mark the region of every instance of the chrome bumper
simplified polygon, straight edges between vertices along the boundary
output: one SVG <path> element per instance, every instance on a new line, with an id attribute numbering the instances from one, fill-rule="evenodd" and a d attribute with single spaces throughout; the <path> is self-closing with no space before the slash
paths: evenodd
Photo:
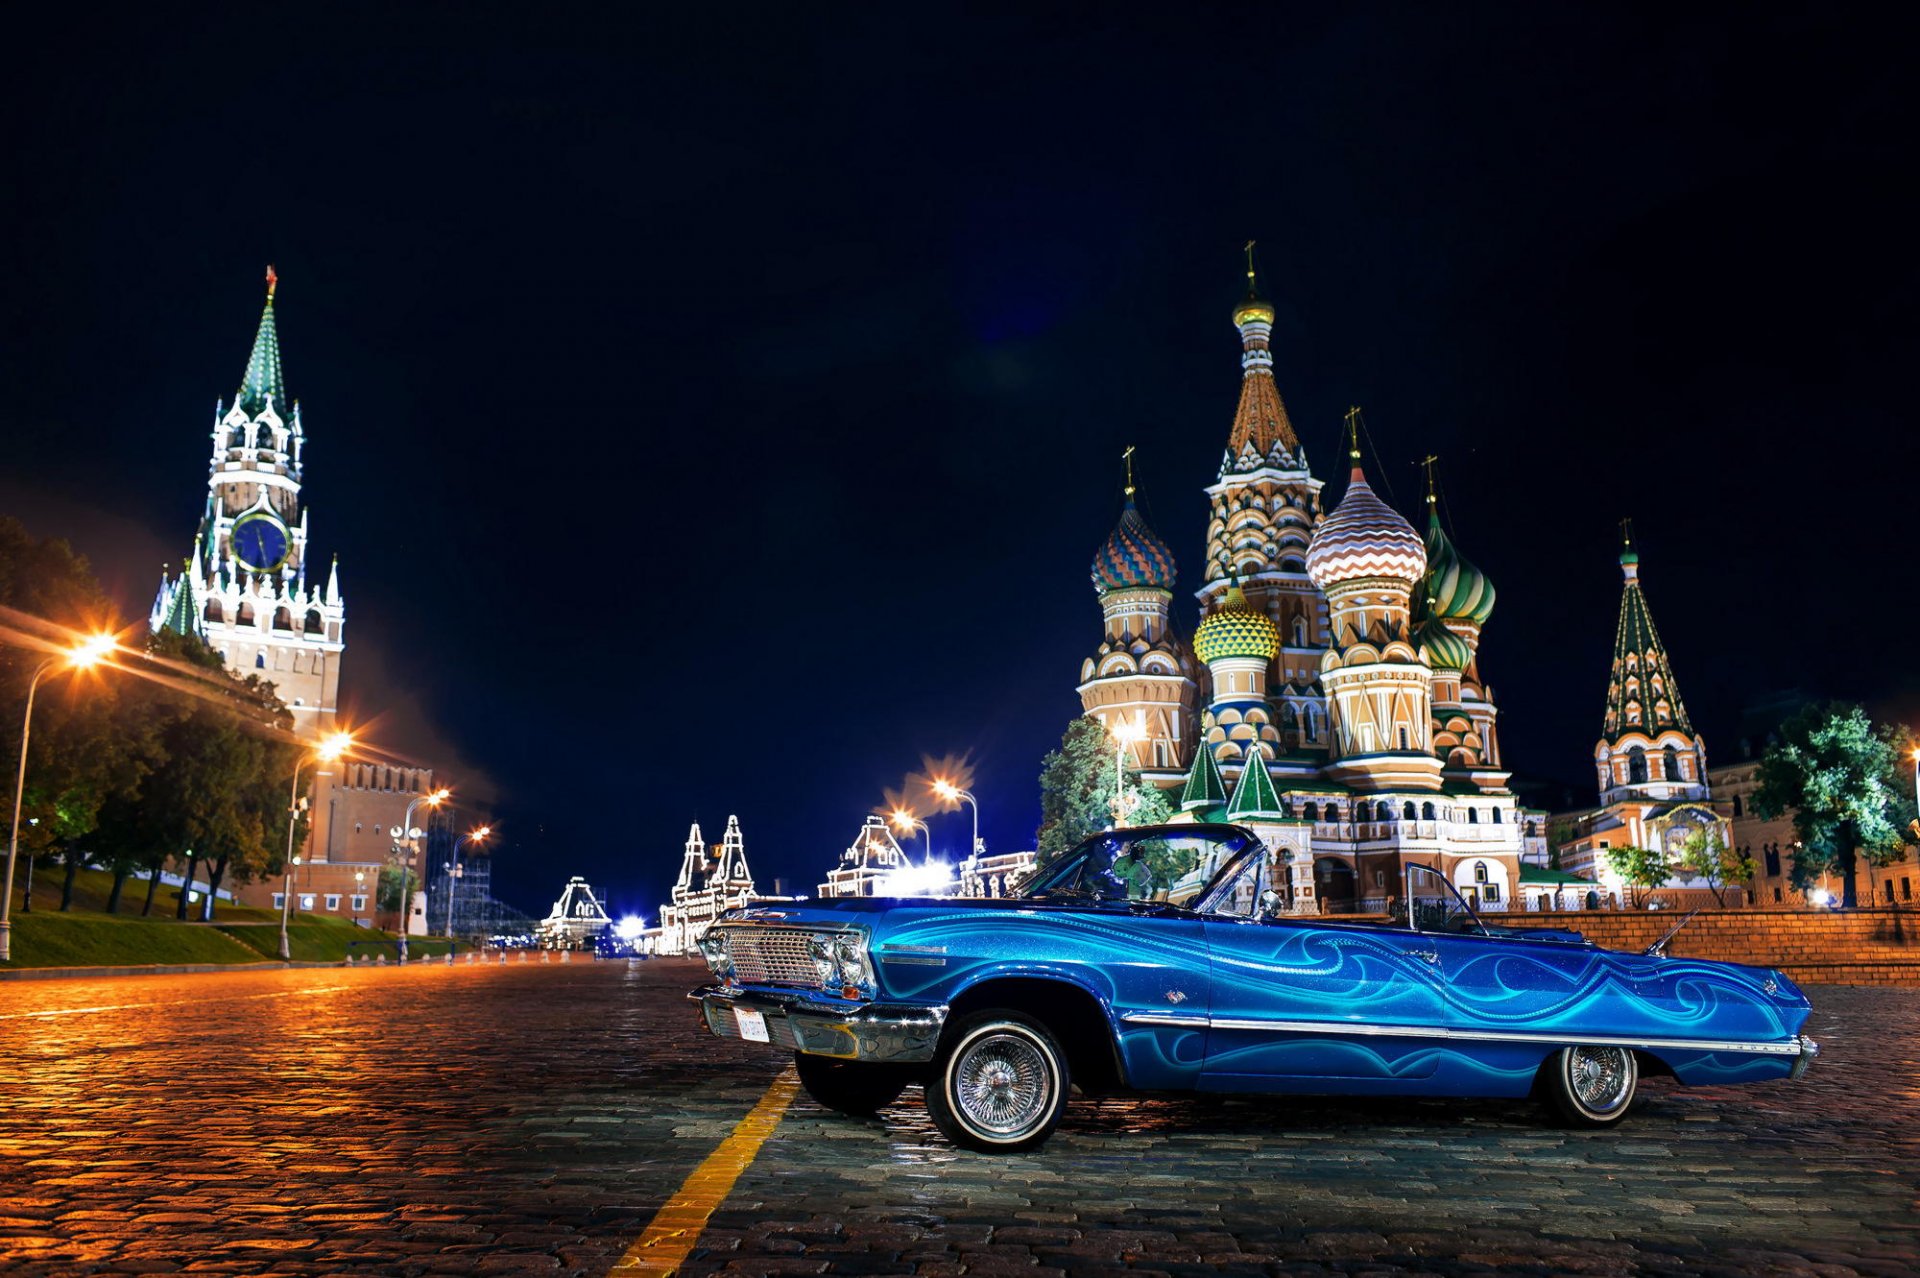
<path id="1" fill-rule="evenodd" d="M 1806 1073 L 1819 1053 L 1819 1045 L 1809 1037 L 1802 1035 L 1797 1040 L 1799 1051 L 1790 1074 L 1791 1078 L 1798 1079 Z"/>
<path id="2" fill-rule="evenodd" d="M 708 985 L 687 996 L 700 1005 L 709 1030 L 720 1038 L 743 1039 L 737 1008 L 763 1015 L 770 1046 L 840 1059 L 895 1063 L 924 1063 L 932 1060 L 949 1009 L 945 1006 L 906 1004 L 840 1004 L 812 999 L 805 995 L 748 991 Z"/>

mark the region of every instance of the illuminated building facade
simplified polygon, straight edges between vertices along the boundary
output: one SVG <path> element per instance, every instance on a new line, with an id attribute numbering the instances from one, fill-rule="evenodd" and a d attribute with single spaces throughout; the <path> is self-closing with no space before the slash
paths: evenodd
<path id="1" fill-rule="evenodd" d="M 646 934 L 653 951 L 660 954 L 697 954 L 697 940 L 720 913 L 758 898 L 744 849 L 744 842 L 737 816 L 730 816 L 721 842 L 710 850 L 697 822 L 692 824 L 684 847 L 680 872 L 667 903 L 660 906 L 658 926 Z"/>
<path id="2" fill-rule="evenodd" d="M 1175 635 L 1168 612 L 1176 579 L 1173 555 L 1138 514 L 1131 477 L 1119 525 L 1095 554 L 1092 576 L 1106 622 L 1102 645 L 1081 665 L 1081 707 L 1121 739 L 1143 781 L 1165 790 L 1185 821 L 1231 820 L 1254 828 L 1282 858 L 1285 900 L 1293 911 L 1377 910 L 1402 893 L 1401 866 L 1416 862 L 1434 867 L 1485 909 L 1505 910 L 1519 893 L 1521 854 L 1540 840 L 1544 814 L 1524 809 L 1509 789 L 1498 746 L 1493 699 L 1478 670 L 1480 637 L 1495 600 L 1492 586 L 1446 537 L 1431 492 L 1425 536 L 1373 491 L 1359 463 L 1356 434 L 1346 486 L 1330 511 L 1277 388 L 1272 347 L 1275 310 L 1252 290 L 1232 313 L 1241 341 L 1241 393 L 1216 481 L 1207 488 L 1206 570 L 1196 595 L 1202 614 L 1190 648 Z"/>

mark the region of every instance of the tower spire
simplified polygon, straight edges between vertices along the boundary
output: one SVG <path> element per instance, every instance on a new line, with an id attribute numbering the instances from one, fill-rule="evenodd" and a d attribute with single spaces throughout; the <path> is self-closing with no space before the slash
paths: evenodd
<path id="1" fill-rule="evenodd" d="M 1358 478 L 1361 473 L 1361 454 L 1358 439 L 1361 409 L 1357 405 L 1348 407 L 1344 417 L 1348 438 L 1350 465 L 1352 476 Z"/>
<path id="2" fill-rule="evenodd" d="M 1123 451 L 1123 459 L 1126 471 L 1126 478 L 1125 495 L 1130 502 L 1136 490 L 1133 474 L 1132 459 L 1136 446 L 1130 445 Z"/>
<path id="3" fill-rule="evenodd" d="M 281 367 L 274 308 L 274 300 L 278 276 L 270 264 L 266 272 L 267 298 L 242 384 L 236 395 L 236 405 L 251 417 L 263 410 L 270 399 L 278 407 L 286 403 Z"/>
<path id="4" fill-rule="evenodd" d="M 1304 468 L 1297 438 L 1273 378 L 1270 338 L 1275 315 L 1274 307 L 1257 295 L 1253 255 L 1254 241 L 1246 243 L 1248 294 L 1235 309 L 1232 318 L 1243 339 L 1243 383 L 1222 471 L 1252 471 L 1271 464 L 1288 468 Z"/>

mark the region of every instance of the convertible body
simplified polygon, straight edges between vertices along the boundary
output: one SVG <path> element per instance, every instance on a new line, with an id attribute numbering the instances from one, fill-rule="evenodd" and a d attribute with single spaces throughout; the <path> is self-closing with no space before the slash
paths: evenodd
<path id="1" fill-rule="evenodd" d="M 952 1052 L 955 1024 L 993 1012 L 1045 1028 L 1071 1077 L 1085 1086 L 1242 1092 L 1521 1097 L 1536 1093 L 1556 1060 L 1613 1088 L 1588 1094 L 1610 1103 L 1620 1082 L 1610 1071 L 1670 1073 L 1684 1084 L 1736 1084 L 1798 1075 L 1818 1049 L 1801 1035 L 1809 1001 L 1782 973 L 1732 964 L 1605 950 L 1569 932 L 1486 928 L 1461 904 L 1421 910 L 1417 886 L 1409 892 L 1407 917 L 1396 922 L 1274 917 L 1257 908 L 1268 858 L 1255 835 L 1239 828 L 1182 826 L 1111 832 L 1074 867 L 1064 857 L 1017 900 L 848 899 L 743 909 L 721 917 L 702 942 L 718 981 L 694 992 L 710 1031 L 826 1060 L 910 1068 L 926 1082 Z M 1175 846 L 1213 878 L 1178 904 L 1181 864 L 1166 865 Z M 1611 1122 L 1613 1104 L 1585 1118 Z M 1051 1084 L 1065 1098 L 1067 1072 Z"/>

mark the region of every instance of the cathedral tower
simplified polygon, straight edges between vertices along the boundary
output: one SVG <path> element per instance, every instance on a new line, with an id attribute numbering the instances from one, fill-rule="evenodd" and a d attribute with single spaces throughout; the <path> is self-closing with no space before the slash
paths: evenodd
<path id="1" fill-rule="evenodd" d="M 1428 564 L 1415 598 L 1416 641 L 1433 670 L 1433 748 L 1450 775 L 1485 789 L 1503 790 L 1508 774 L 1500 771 L 1497 739 L 1494 732 L 1495 706 L 1476 665 L 1482 629 L 1492 612 L 1496 594 L 1487 576 L 1463 557 L 1441 527 L 1432 465 L 1437 459 L 1428 457 L 1427 528 L 1424 544 Z"/>
<path id="2" fill-rule="evenodd" d="M 1277 674 L 1282 685 L 1303 690 L 1313 683 L 1326 634 L 1325 606 L 1306 575 L 1305 556 L 1321 513 L 1320 482 L 1311 475 L 1303 446 L 1296 436 L 1275 382 L 1271 342 L 1276 309 L 1258 295 L 1248 244 L 1247 295 L 1232 312 L 1241 340 L 1242 389 L 1217 482 L 1206 489 L 1210 503 L 1205 579 L 1197 594 L 1203 614 L 1219 606 L 1236 580 L 1251 607 L 1272 622 L 1282 641 Z"/>
<path id="3" fill-rule="evenodd" d="M 1594 749 L 1602 805 L 1625 799 L 1666 800 L 1703 800 L 1708 797 L 1703 739 L 1694 731 L 1680 697 L 1670 661 L 1658 636 L 1639 579 L 1639 557 L 1628 539 L 1619 560 L 1625 579 L 1611 667 L 1602 736 Z"/>
<path id="4" fill-rule="evenodd" d="M 1082 664 L 1079 690 L 1085 714 L 1098 718 L 1111 730 L 1124 721 L 1140 731 L 1129 747 L 1135 767 L 1148 772 L 1179 770 L 1188 754 L 1187 740 L 1197 698 L 1191 656 L 1171 627 L 1170 608 L 1177 573 L 1172 552 L 1147 524 L 1135 506 L 1130 448 L 1125 502 L 1118 524 L 1094 556 L 1090 574 L 1104 614 L 1105 632 L 1101 646 Z"/>
<path id="5" fill-rule="evenodd" d="M 1326 594 L 1331 617 L 1330 645 L 1321 662 L 1320 677 L 1328 699 L 1333 738 L 1328 777 L 1364 792 L 1396 787 L 1438 790 L 1442 762 L 1432 753 L 1432 669 L 1415 645 L 1412 629 L 1412 593 L 1428 568 L 1425 546 L 1410 524 L 1372 491 L 1363 474 L 1357 440 L 1357 409 L 1348 413 L 1351 466 L 1349 487 L 1337 507 L 1320 522 L 1305 559 L 1312 583 Z"/>
<path id="6" fill-rule="evenodd" d="M 1206 714 L 1205 743 L 1220 764 L 1240 763 L 1262 746 L 1269 755 L 1277 751 L 1281 736 L 1268 700 L 1268 672 L 1281 646 L 1275 623 L 1252 607 L 1237 583 L 1231 584 L 1220 606 L 1203 620 L 1195 634 L 1195 652 L 1207 665 L 1211 678 L 1211 700 Z"/>
<path id="7" fill-rule="evenodd" d="M 266 303 L 243 379 L 230 409 L 216 405 L 207 496 L 192 553 L 179 577 L 163 577 L 150 619 L 151 627 L 201 634 L 237 675 L 254 674 L 271 683 L 292 712 L 296 732 L 312 740 L 334 730 L 343 640 L 344 606 L 335 565 L 328 565 L 324 584 L 309 575 L 309 523 L 301 498 L 304 434 L 299 405 L 288 400 L 283 383 L 275 311 L 276 274 L 268 267 Z"/>

